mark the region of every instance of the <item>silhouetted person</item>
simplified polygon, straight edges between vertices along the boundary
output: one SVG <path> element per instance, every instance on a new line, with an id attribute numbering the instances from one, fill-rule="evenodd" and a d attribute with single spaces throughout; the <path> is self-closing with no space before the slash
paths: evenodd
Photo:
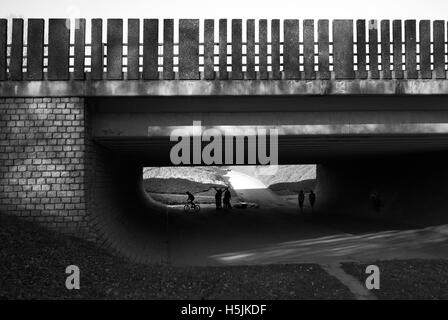
<path id="1" fill-rule="evenodd" d="M 219 189 L 215 187 L 213 188 L 216 190 L 215 199 L 216 208 L 217 210 L 222 208 L 222 197 L 223 191 L 220 187 Z"/>
<path id="2" fill-rule="evenodd" d="M 304 203 L 305 199 L 305 195 L 303 191 L 304 190 L 300 190 L 298 196 L 298 204 L 301 212 L 303 212 Z"/>
<path id="3" fill-rule="evenodd" d="M 309 194 L 309 202 L 312 210 L 313 212 L 313 208 L 316 200 L 316 196 L 314 192 L 313 191 L 312 189 Z"/>
<path id="4" fill-rule="evenodd" d="M 187 203 L 193 204 L 195 199 L 194 195 L 189 192 L 188 190 L 186 193 L 188 196 Z"/>
<path id="5" fill-rule="evenodd" d="M 230 201 L 231 197 L 231 193 L 227 187 L 224 192 L 223 202 L 224 206 L 224 208 L 230 209 L 232 208 L 231 205 Z"/>
<path id="6" fill-rule="evenodd" d="M 376 191 L 372 191 L 370 194 L 370 198 L 374 211 L 379 212 L 381 209 L 382 205 L 381 200 L 378 193 Z"/>

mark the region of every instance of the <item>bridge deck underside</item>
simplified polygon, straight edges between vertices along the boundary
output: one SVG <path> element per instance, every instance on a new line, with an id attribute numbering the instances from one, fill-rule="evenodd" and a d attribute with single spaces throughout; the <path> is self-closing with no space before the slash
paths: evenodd
<path id="1" fill-rule="evenodd" d="M 317 163 L 334 160 L 343 160 L 369 158 L 390 157 L 411 154 L 443 151 L 448 150 L 448 135 L 415 135 L 375 136 L 288 136 L 280 137 L 278 141 L 278 164 L 311 163 Z M 115 138 L 109 139 L 105 138 L 95 139 L 98 143 L 113 151 L 135 159 L 147 166 L 171 166 L 170 152 L 175 143 L 170 142 L 168 138 L 129 138 L 119 139 Z M 247 143 L 246 143 L 244 164 L 250 164 L 247 157 Z M 225 150 L 223 146 L 222 151 L 222 164 L 225 164 Z M 191 157 L 190 164 L 195 165 Z M 208 164 L 203 162 L 200 164 Z"/>
<path id="2" fill-rule="evenodd" d="M 177 129 L 191 134 L 194 123 L 199 123 L 202 141 L 208 129 L 213 129 L 221 133 L 223 142 L 226 136 L 241 137 L 266 132 L 268 151 L 271 141 L 269 136 L 278 135 L 278 144 L 273 142 L 278 149 L 278 163 L 313 163 L 327 160 L 363 157 L 378 157 L 448 150 L 448 123 L 447 96 L 403 96 L 303 97 L 299 96 L 287 97 L 267 97 L 179 97 L 94 99 L 88 101 L 92 114 L 93 137 L 96 142 L 112 150 L 135 158 L 146 165 L 171 165 L 170 151 L 180 138 L 170 142 L 170 138 Z M 209 142 L 203 140 L 203 147 Z M 235 149 L 236 140 L 233 143 Z"/>

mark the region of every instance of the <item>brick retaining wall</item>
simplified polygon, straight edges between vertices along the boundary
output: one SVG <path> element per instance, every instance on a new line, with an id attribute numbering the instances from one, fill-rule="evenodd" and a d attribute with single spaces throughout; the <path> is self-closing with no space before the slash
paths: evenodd
<path id="1" fill-rule="evenodd" d="M 84 237 L 89 234 L 89 227 L 87 219 L 87 205 L 85 176 L 86 160 L 85 104 L 82 98 L 17 98 L 13 99 L 0 99 L 0 211 L 16 215 L 63 232 Z"/>
<path id="2" fill-rule="evenodd" d="M 81 98 L 2 98 L 0 102 L 0 212 L 18 216 L 22 218 L 60 232 L 94 241 L 106 249 L 124 255 L 133 260 L 143 262 L 160 263 L 163 252 L 164 216 L 156 215 L 154 209 L 147 206 L 141 181 L 142 177 L 142 165 L 125 154 L 115 153 L 95 143 L 91 137 L 91 128 L 89 103 Z"/>

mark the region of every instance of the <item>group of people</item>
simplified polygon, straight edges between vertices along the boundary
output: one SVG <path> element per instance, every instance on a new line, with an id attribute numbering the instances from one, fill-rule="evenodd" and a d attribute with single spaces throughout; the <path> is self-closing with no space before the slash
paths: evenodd
<path id="1" fill-rule="evenodd" d="M 305 192 L 302 190 L 300 190 L 298 194 L 298 202 L 301 212 L 303 212 L 304 205 L 305 201 Z M 311 209 L 312 210 L 313 210 L 316 199 L 316 194 L 315 194 L 312 189 L 309 193 L 308 198 Z"/>
<path id="2" fill-rule="evenodd" d="M 230 200 L 231 200 L 231 193 L 228 187 L 223 188 L 219 188 L 213 187 L 216 191 L 215 198 L 216 209 L 218 210 L 223 208 L 227 209 L 231 209 L 232 208 Z M 187 202 L 187 203 L 192 204 L 194 203 L 195 198 L 193 194 L 187 191 L 186 193 L 188 197 Z"/>
<path id="3" fill-rule="evenodd" d="M 215 191 L 216 191 L 215 196 L 215 201 L 216 209 L 218 210 L 223 208 L 228 209 L 232 208 L 230 200 L 231 200 L 231 193 L 228 187 L 220 188 L 214 187 Z M 305 192 L 301 189 L 298 194 L 298 204 L 301 211 L 303 212 L 304 205 L 305 201 Z M 312 211 L 316 200 L 316 194 L 311 189 L 308 195 L 308 200 Z M 193 204 L 195 199 L 194 195 L 189 192 L 186 193 L 188 197 L 187 202 Z"/>
<path id="4" fill-rule="evenodd" d="M 215 191 L 216 191 L 215 198 L 216 209 L 218 210 L 223 208 L 223 205 L 225 209 L 230 209 L 232 208 L 230 200 L 231 200 L 231 193 L 228 187 L 222 188 L 218 188 L 214 187 Z"/>

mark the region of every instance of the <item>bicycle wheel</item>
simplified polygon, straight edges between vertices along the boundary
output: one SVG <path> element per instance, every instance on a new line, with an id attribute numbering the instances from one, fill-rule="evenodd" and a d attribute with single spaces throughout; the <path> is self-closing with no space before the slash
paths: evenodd
<path id="1" fill-rule="evenodd" d="M 200 206 L 196 204 L 194 208 L 195 213 L 196 212 L 199 212 L 200 210 Z"/>
<path id="2" fill-rule="evenodd" d="M 185 204 L 184 209 L 185 212 L 189 212 L 190 208 L 190 205 L 189 204 Z"/>

